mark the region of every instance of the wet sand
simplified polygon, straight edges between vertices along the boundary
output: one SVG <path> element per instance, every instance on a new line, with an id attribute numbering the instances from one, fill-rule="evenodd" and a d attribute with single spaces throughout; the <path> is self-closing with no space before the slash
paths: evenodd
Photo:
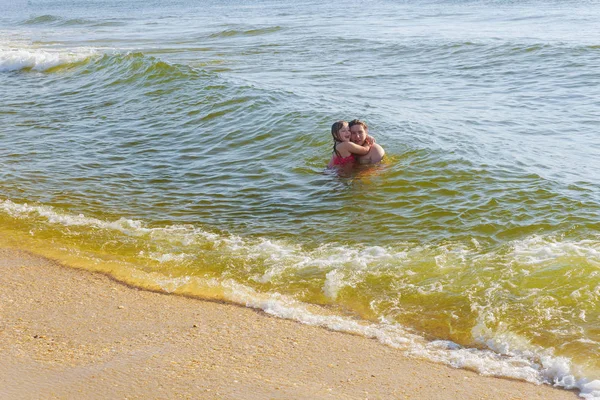
<path id="1" fill-rule="evenodd" d="M 159 399 L 525 399 L 578 399 L 573 392 L 518 381 L 480 376 L 475 373 L 425 361 L 407 358 L 398 351 L 370 339 L 271 317 L 261 312 L 239 306 L 153 292 L 129 287 L 101 274 L 74 269 L 20 250 L 0 249 L 0 399 L 92 399 L 96 398 Z"/>

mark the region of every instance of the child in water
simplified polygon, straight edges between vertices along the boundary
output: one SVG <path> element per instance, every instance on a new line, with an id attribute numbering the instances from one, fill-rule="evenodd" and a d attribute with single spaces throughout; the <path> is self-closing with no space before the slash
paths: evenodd
<path id="1" fill-rule="evenodd" d="M 328 168 L 334 168 L 352 164 L 355 160 L 355 155 L 366 155 L 369 151 L 373 142 L 371 138 L 368 138 L 363 145 L 358 145 L 350 141 L 351 134 L 348 122 L 344 121 L 337 121 L 332 126 L 331 131 L 334 141 L 333 152 L 332 157 L 328 165 Z"/>

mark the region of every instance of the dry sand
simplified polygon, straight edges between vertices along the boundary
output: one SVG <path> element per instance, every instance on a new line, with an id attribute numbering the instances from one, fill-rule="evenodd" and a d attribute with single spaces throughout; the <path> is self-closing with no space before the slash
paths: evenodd
<path id="1" fill-rule="evenodd" d="M 573 392 L 511 380 L 480 376 L 475 373 L 425 361 L 410 359 L 374 340 L 275 318 L 247 308 L 131 288 L 103 275 L 70 268 L 23 251 L 0 249 L 0 399 L 162 399 L 179 398 L 202 399 L 537 399 L 578 399 Z"/>

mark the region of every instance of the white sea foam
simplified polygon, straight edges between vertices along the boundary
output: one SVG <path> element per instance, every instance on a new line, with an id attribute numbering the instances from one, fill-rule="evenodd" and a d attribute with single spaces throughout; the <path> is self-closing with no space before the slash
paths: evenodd
<path id="1" fill-rule="evenodd" d="M 37 48 L 26 45 L 21 42 L 0 42 L 0 72 L 18 71 L 25 69 L 29 69 L 37 71 L 44 71 L 57 66 L 79 62 L 98 54 L 96 50 L 89 48 L 61 49 L 49 48 Z"/>
<path id="2" fill-rule="evenodd" d="M 343 273 L 336 269 L 334 269 L 326 274 L 326 278 L 325 283 L 323 289 L 324 294 L 330 299 L 335 300 L 337 297 L 339 291 L 342 287 L 346 286 L 346 280 Z"/>
<path id="3" fill-rule="evenodd" d="M 459 246 L 455 249 L 441 247 L 434 250 L 429 248 L 411 245 L 399 245 L 394 248 L 386 248 L 379 246 L 356 247 L 324 245 L 309 251 L 297 245 L 281 241 L 274 241 L 262 238 L 254 239 L 244 239 L 235 235 L 219 235 L 191 225 L 174 225 L 163 227 L 149 228 L 143 221 L 124 218 L 112 221 L 108 221 L 86 216 L 82 214 L 77 215 L 61 212 L 50 206 L 15 203 L 8 199 L 0 201 L 0 210 L 16 218 L 44 218 L 49 224 L 69 227 L 78 226 L 118 231 L 130 237 L 147 237 L 153 242 L 160 242 L 183 246 L 192 246 L 209 243 L 212 248 L 222 250 L 245 260 L 259 262 L 267 268 L 261 276 L 254 277 L 256 281 L 267 282 L 276 277 L 281 277 L 286 270 L 291 269 L 298 271 L 322 270 L 326 273 L 336 269 L 340 269 L 358 273 L 366 271 L 370 272 L 392 268 L 397 271 L 406 260 L 429 258 L 434 260 L 440 252 L 445 264 L 452 260 L 454 265 L 462 263 L 469 251 Z M 162 262 L 186 258 L 183 252 L 176 254 L 171 251 L 161 252 L 143 253 L 142 255 Z M 405 274 L 415 274 L 406 267 Z M 431 290 L 439 291 L 439 287 L 430 287 Z M 345 274 L 347 280 L 353 274 Z"/>
<path id="4" fill-rule="evenodd" d="M 567 241 L 534 235 L 526 239 L 513 242 L 513 253 L 514 259 L 524 264 L 534 265 L 539 264 L 562 257 L 583 257 L 589 262 L 593 262 L 600 266 L 600 238 L 596 240 Z"/>
<path id="5" fill-rule="evenodd" d="M 183 253 L 175 254 L 171 253 L 149 252 L 140 251 L 140 257 L 146 257 L 154 260 L 160 263 L 175 262 L 181 262 L 188 259 L 192 258 L 193 256 L 189 254 Z"/>
<path id="6" fill-rule="evenodd" d="M 82 214 L 76 215 L 58 212 L 53 207 L 40 205 L 19 204 L 8 200 L 0 201 L 0 210 L 14 217 L 25 217 L 38 216 L 44 218 L 51 224 L 55 224 L 68 227 L 75 226 L 92 227 L 102 229 L 119 231 L 130 236 L 148 236 L 165 240 L 169 239 L 179 242 L 184 242 L 197 241 L 201 239 L 206 240 L 215 240 L 219 236 L 188 225 L 171 226 L 163 228 L 148 228 L 142 221 L 123 218 L 113 221 L 106 221 L 90 217 L 87 217 Z M 154 253 L 152 257 L 158 257 Z"/>

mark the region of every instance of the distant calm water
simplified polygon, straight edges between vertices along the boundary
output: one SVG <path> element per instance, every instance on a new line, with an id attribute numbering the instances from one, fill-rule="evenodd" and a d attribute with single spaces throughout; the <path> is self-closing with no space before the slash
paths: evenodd
<path id="1" fill-rule="evenodd" d="M 347 1 L 311 2 L 251 1 L 32 0 L 0 3 L 0 235 L 6 243 L 32 249 L 73 265 L 107 272 L 134 285 L 242 303 L 284 317 L 374 337 L 408 354 L 492 374 L 580 389 L 584 398 L 600 397 L 600 1 Z M 329 129 L 334 120 L 363 118 L 388 155 L 383 165 L 357 168 L 349 177 L 325 171 L 332 145 Z"/>

